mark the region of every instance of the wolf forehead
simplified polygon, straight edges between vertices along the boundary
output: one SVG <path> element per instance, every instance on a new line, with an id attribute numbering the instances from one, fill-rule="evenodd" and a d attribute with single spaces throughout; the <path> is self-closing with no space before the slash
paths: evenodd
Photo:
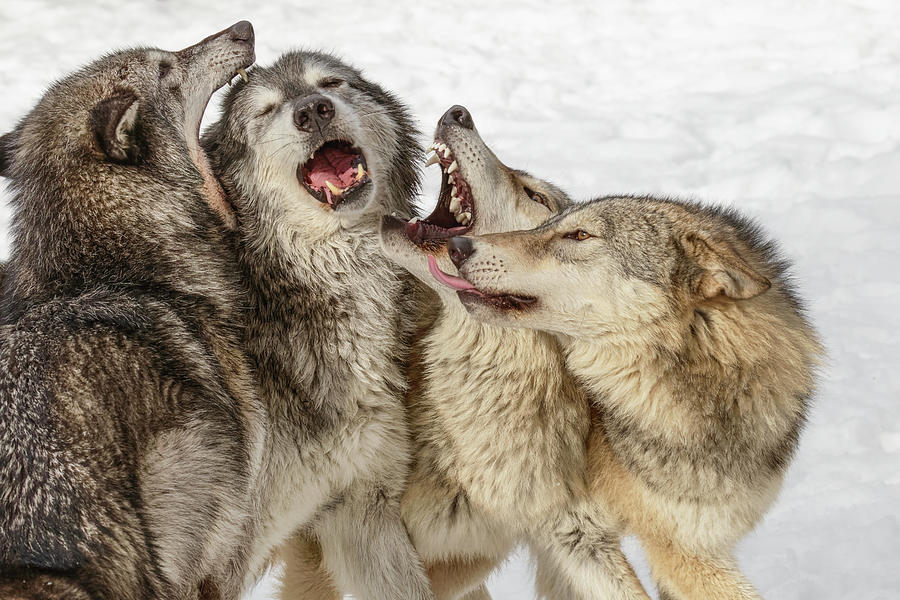
<path id="1" fill-rule="evenodd" d="M 236 84 L 227 95 L 223 103 L 223 112 L 227 114 L 239 113 L 242 108 L 275 104 L 306 95 L 318 87 L 347 83 L 354 89 L 365 93 L 374 98 L 384 93 L 379 87 L 367 81 L 360 70 L 327 53 L 312 51 L 293 51 L 284 54 L 267 67 L 255 66 L 251 68 L 249 81 Z"/>

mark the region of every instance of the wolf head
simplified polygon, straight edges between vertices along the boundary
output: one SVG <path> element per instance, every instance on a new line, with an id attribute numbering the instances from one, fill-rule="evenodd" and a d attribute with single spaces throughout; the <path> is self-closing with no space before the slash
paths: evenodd
<path id="1" fill-rule="evenodd" d="M 0 138 L 0 172 L 11 179 L 14 211 L 12 226 L 15 240 L 12 259 L 20 291 L 28 294 L 28 288 L 77 289 L 96 282 L 148 281 L 156 282 L 168 272 L 179 271 L 177 262 L 199 245 L 192 241 L 234 218 L 200 148 L 198 135 L 201 117 L 212 93 L 254 60 L 253 28 L 246 20 L 176 53 L 144 47 L 110 54 L 54 84 L 14 131 Z"/>
<path id="2" fill-rule="evenodd" d="M 242 215 L 256 214 L 259 219 L 278 224 L 287 238 L 309 239 L 328 235 L 340 227 L 354 225 L 364 217 L 396 210 L 408 211 L 420 179 L 414 164 L 422 153 L 414 140 L 415 132 L 406 108 L 391 94 L 363 77 L 360 71 L 324 53 L 297 51 L 285 54 L 270 66 L 252 70 L 248 83 L 238 83 L 224 101 L 222 118 L 204 135 L 204 143 L 214 161 L 216 169 Z"/>
<path id="3" fill-rule="evenodd" d="M 523 171 L 510 168 L 503 164 L 483 141 L 468 110 L 457 104 L 447 110 L 438 123 L 430 150 L 434 153 L 427 163 L 439 165 L 442 173 L 440 194 L 434 211 L 424 219 L 413 218 L 408 223 L 393 216 L 386 216 L 383 220 L 381 232 L 383 248 L 388 256 L 451 301 L 456 302 L 452 289 L 440 283 L 444 271 L 453 268 L 447 253 L 446 242 L 450 237 L 467 233 L 481 234 L 533 228 L 572 203 L 569 197 L 560 189 Z"/>
<path id="4" fill-rule="evenodd" d="M 757 226 L 731 212 L 684 203 L 646 198 L 606 198 L 570 208 L 534 230 L 450 240 L 449 252 L 462 277 L 451 281 L 468 310 L 479 319 L 502 324 L 529 327 L 580 337 L 620 336 L 636 341 L 643 332 L 653 333 L 656 344 L 660 324 L 667 332 L 685 329 L 695 311 L 722 309 L 765 295 L 775 280 L 778 291 L 771 293 L 786 297 L 788 305 L 795 305 L 783 277 L 784 264 L 778 259 L 772 243 L 763 241 Z"/>

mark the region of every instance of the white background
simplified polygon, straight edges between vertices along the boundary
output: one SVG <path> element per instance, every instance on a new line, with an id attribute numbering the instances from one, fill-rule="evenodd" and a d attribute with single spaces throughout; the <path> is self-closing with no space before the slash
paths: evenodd
<path id="1" fill-rule="evenodd" d="M 392 0 L 293 2 L 261 0 L 243 5 L 232 0 L 160 2 L 1 2 L 0 7 L 0 131 L 10 130 L 52 80 L 111 49 L 144 43 L 176 50 L 245 17 L 256 25 L 259 63 L 269 63 L 285 48 L 304 46 L 335 51 L 408 101 L 427 133 L 451 103 L 468 106 L 483 137 L 507 163 L 555 181 L 580 198 L 617 192 L 666 194 L 736 205 L 759 219 L 795 261 L 798 281 L 830 355 L 807 429 L 779 502 L 739 548 L 740 564 L 767 599 L 900 599 L 900 233 L 900 1 L 842 1 L 605 0 L 601 2 L 412 2 L 406 6 Z M 495 599 L 532 598 L 529 564 L 521 554 L 490 580 Z M 0 196 L 0 258 L 8 254 L 6 194 Z M 424 203 L 433 203 L 438 174 L 429 171 Z M 627 545 L 643 574 L 647 569 L 631 541 Z M 271 578 L 256 591 L 255 598 L 265 598 L 271 588 Z"/>

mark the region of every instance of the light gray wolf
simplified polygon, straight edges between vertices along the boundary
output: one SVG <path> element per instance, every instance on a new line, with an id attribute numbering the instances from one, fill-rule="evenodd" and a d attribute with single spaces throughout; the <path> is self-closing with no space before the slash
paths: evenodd
<path id="1" fill-rule="evenodd" d="M 488 323 L 553 332 L 563 341 L 568 368 L 588 387 L 597 410 L 589 454 L 591 492 L 641 540 L 664 599 L 759 598 L 732 557 L 734 544 L 755 525 L 777 496 L 804 423 L 822 350 L 788 277 L 788 263 L 758 226 L 735 211 L 670 200 L 613 196 L 568 209 L 539 227 L 528 231 L 450 239 L 447 249 L 461 277 L 445 276 L 471 315 Z"/>
<path id="2" fill-rule="evenodd" d="M 0 172 L 11 180 L 13 248 L 2 284 L 0 350 L 0 592 L 3 598 L 164 599 L 208 597 L 238 598 L 246 562 L 245 533 L 252 519 L 254 478 L 258 468 L 262 426 L 252 380 L 240 344 L 242 313 L 238 270 L 227 235 L 232 216 L 198 143 L 201 117 L 212 93 L 255 59 L 253 26 L 244 21 L 176 53 L 143 47 L 110 54 L 54 84 L 14 130 L 0 141 Z"/>
<path id="3" fill-rule="evenodd" d="M 605 513 L 576 540 L 570 533 L 574 524 L 594 517 L 586 493 L 586 450 L 591 419 L 588 397 L 566 370 L 561 348 L 553 335 L 526 329 L 507 329 L 470 319 L 453 290 L 441 283 L 442 269 L 452 269 L 445 242 L 455 234 L 505 231 L 536 226 L 572 203 L 568 196 L 556 186 L 503 164 L 483 141 L 468 110 L 454 105 L 438 121 L 430 164 L 441 166 L 441 189 L 435 210 L 425 219 L 384 218 L 381 238 L 386 254 L 431 288 L 438 298 L 437 304 L 420 306 L 419 328 L 413 342 L 407 406 L 416 454 L 409 483 L 402 502 L 403 517 L 415 545 L 427 567 L 435 594 L 439 599 L 489 599 L 484 581 L 518 544 L 527 543 L 537 556 L 539 593 L 549 598 L 647 598 L 620 549 L 615 530 L 604 530 Z M 293 578 L 312 579 L 314 568 L 296 559 L 285 567 Z M 303 598 L 334 599 L 336 595 L 323 593 Z"/>
<path id="4" fill-rule="evenodd" d="M 409 114 L 400 101 L 352 67 L 326 54 L 296 51 L 285 54 L 270 66 L 251 71 L 248 83 L 238 82 L 224 100 L 222 117 L 204 136 L 204 144 L 239 219 L 239 260 L 251 304 L 245 343 L 258 378 L 261 397 L 271 418 L 267 426 L 260 497 L 263 533 L 252 549 L 252 563 L 261 569 L 278 545 L 288 557 L 312 550 L 333 576 L 337 590 L 373 600 L 432 598 L 427 578 L 400 517 L 400 499 L 409 469 L 410 443 L 403 403 L 411 295 L 409 278 L 380 252 L 378 230 L 383 212 L 409 211 L 418 186 L 421 155 Z M 292 594 L 305 595 L 302 583 L 286 578 L 282 585 Z"/>

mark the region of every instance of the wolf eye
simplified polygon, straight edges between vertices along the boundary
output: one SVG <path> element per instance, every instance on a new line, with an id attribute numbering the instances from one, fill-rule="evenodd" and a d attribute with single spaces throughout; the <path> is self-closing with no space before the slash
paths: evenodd
<path id="1" fill-rule="evenodd" d="M 343 84 L 345 80 L 338 78 L 330 78 L 323 80 L 319 83 L 319 87 L 326 88 L 336 88 Z"/>
<path id="2" fill-rule="evenodd" d="M 529 196 L 531 200 L 540 204 L 547 208 L 552 210 L 550 206 L 549 201 L 541 194 L 530 189 L 530 188 L 523 186 L 524 192 Z"/>
<path id="3" fill-rule="evenodd" d="M 265 107 L 258 114 L 257 112 L 256 118 L 260 118 L 265 116 L 273 112 L 276 108 L 276 104 L 270 104 Z"/>
<path id="4" fill-rule="evenodd" d="M 171 72 L 173 65 L 168 62 L 161 62 L 159 65 L 159 79 L 163 79 Z"/>
<path id="5" fill-rule="evenodd" d="M 583 230 L 575 230 L 577 231 L 567 233 L 562 237 L 578 241 L 583 241 L 589 238 L 594 237 L 589 233 Z"/>

